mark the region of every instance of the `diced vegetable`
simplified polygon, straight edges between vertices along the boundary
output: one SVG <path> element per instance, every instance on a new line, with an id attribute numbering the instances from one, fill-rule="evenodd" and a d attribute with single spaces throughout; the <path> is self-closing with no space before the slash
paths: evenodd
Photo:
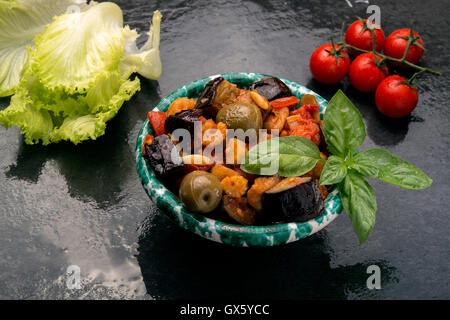
<path id="1" fill-rule="evenodd" d="M 196 104 L 196 100 L 187 98 L 188 97 L 180 97 L 182 98 L 178 98 L 174 101 L 171 104 L 167 111 L 167 116 L 175 115 L 176 114 L 182 111 L 194 109 Z"/>
<path id="2" fill-rule="evenodd" d="M 310 94 L 305 94 L 302 98 L 300 104 L 301 106 L 306 105 L 317 105 L 317 102 L 315 96 Z"/>
<path id="3" fill-rule="evenodd" d="M 257 90 L 259 94 L 265 97 L 269 101 L 271 101 L 279 98 L 292 96 L 292 92 L 286 84 L 277 78 L 266 78 L 251 84 L 249 91 Z"/>
<path id="4" fill-rule="evenodd" d="M 277 99 L 270 102 L 271 107 L 275 109 L 279 109 L 293 106 L 300 102 L 300 100 L 294 96 L 289 96 L 291 97 L 286 97 Z"/>
<path id="5" fill-rule="evenodd" d="M 147 134 L 144 140 L 142 147 L 142 156 L 146 157 L 145 146 L 147 145 L 151 145 L 153 143 L 154 137 L 154 136 Z"/>
<path id="6" fill-rule="evenodd" d="M 218 85 L 216 89 L 216 93 L 213 102 L 213 107 L 217 109 L 218 110 L 224 106 L 233 103 L 241 93 L 241 91 L 236 85 L 225 80 L 222 80 Z"/>
<path id="7" fill-rule="evenodd" d="M 277 109 L 273 109 L 272 112 L 267 118 L 264 122 L 264 126 L 263 127 L 271 132 L 273 130 L 279 130 L 280 133 L 283 129 L 288 116 L 289 116 L 289 109 L 290 108 L 286 107 L 285 108 Z"/>
<path id="8" fill-rule="evenodd" d="M 256 213 L 254 209 L 249 206 L 246 198 L 234 198 L 225 194 L 223 197 L 223 208 L 228 215 L 233 219 L 239 223 L 243 225 L 247 225 L 249 226 L 254 224 L 255 222 Z"/>
<path id="9" fill-rule="evenodd" d="M 223 165 L 217 164 L 212 168 L 212 169 L 211 173 L 219 179 L 219 181 L 222 181 L 224 178 L 238 175 L 238 173 L 232 169 L 229 168 Z"/>
<path id="10" fill-rule="evenodd" d="M 204 111 L 200 109 L 195 109 L 189 110 L 182 111 L 174 115 L 169 116 L 165 122 L 165 128 L 166 132 L 171 133 L 178 129 L 184 129 L 188 130 L 191 135 L 194 136 L 195 122 L 199 121 L 200 117 L 204 115 Z"/>
<path id="11" fill-rule="evenodd" d="M 261 108 L 266 111 L 270 109 L 270 105 L 267 99 L 263 96 L 259 94 L 257 90 L 254 90 L 250 92 L 251 97 L 256 104 Z"/>
<path id="12" fill-rule="evenodd" d="M 163 181 L 168 181 L 175 177 L 179 173 L 184 169 L 185 165 L 181 157 L 178 153 L 178 150 L 171 139 L 167 134 L 164 134 L 154 138 L 152 145 L 145 145 L 146 157 L 148 161 L 150 166 L 159 179 Z M 172 152 L 175 148 L 177 152 Z"/>
<path id="13" fill-rule="evenodd" d="M 240 93 L 240 89 L 238 89 L 236 85 L 232 84 L 221 77 L 219 77 L 210 81 L 205 87 L 203 91 L 197 101 L 196 108 L 199 109 L 203 109 L 210 117 L 214 117 L 221 108 L 225 105 L 234 102 Z"/>
<path id="14" fill-rule="evenodd" d="M 262 199 L 264 193 L 281 181 L 281 177 L 277 175 L 276 176 L 257 178 L 252 186 L 247 193 L 247 199 L 249 204 L 258 212 L 262 211 L 263 207 L 263 203 Z"/>
<path id="15" fill-rule="evenodd" d="M 159 136 L 165 134 L 166 132 L 165 128 L 165 124 L 167 117 L 166 112 L 152 111 L 148 113 L 148 118 L 155 134 L 155 136 Z"/>
<path id="16" fill-rule="evenodd" d="M 321 121 L 320 120 L 320 116 L 319 107 L 316 105 L 304 105 L 299 108 L 290 112 L 290 116 L 297 115 L 298 115 L 302 117 L 302 119 L 309 120 Z"/>
<path id="17" fill-rule="evenodd" d="M 248 173 L 242 170 L 239 165 L 235 165 L 234 170 L 237 174 L 245 178 L 250 184 L 253 183 L 257 176 L 258 175 Z"/>
<path id="18" fill-rule="evenodd" d="M 245 156 L 248 151 L 248 148 L 245 142 L 242 141 L 235 138 L 228 140 L 226 147 L 225 154 L 225 160 L 227 164 L 241 164 Z"/>
<path id="19" fill-rule="evenodd" d="M 285 179 L 264 193 L 263 207 L 264 211 L 264 219 L 274 222 L 304 222 L 319 216 L 324 212 L 324 202 L 318 184 L 312 178 L 308 177 L 299 178 L 295 177 Z"/>
<path id="20" fill-rule="evenodd" d="M 240 90 L 240 94 L 239 95 L 234 102 L 238 102 L 242 103 L 251 104 L 257 106 L 257 105 L 253 99 L 250 92 L 246 90 Z"/>
<path id="21" fill-rule="evenodd" d="M 199 166 L 207 166 L 212 164 L 212 160 L 209 158 L 205 156 L 197 154 L 190 154 L 192 155 L 187 155 L 182 157 L 183 160 L 185 164 L 189 164 Z"/>
<path id="22" fill-rule="evenodd" d="M 310 140 L 313 142 L 318 146 L 319 146 L 321 141 L 320 136 L 320 130 L 319 126 L 315 121 L 311 120 L 303 120 L 301 119 L 296 121 L 296 125 L 289 133 L 290 136 L 297 136 L 305 138 Z M 291 125 L 293 125 L 292 122 Z"/>
<path id="23" fill-rule="evenodd" d="M 314 179 L 320 179 L 321 175 L 325 165 L 325 162 L 319 161 L 318 161 L 315 168 L 314 168 L 312 172 Z M 320 156 L 321 158 L 326 161 L 329 158 L 322 152 L 321 151 Z"/>
<path id="24" fill-rule="evenodd" d="M 322 119 L 320 122 L 319 120 L 319 125 L 320 143 L 319 148 L 326 156 L 330 156 L 331 154 L 330 150 L 329 149 L 327 141 L 326 141 L 323 129 L 324 127 L 324 122 Z"/>
<path id="25" fill-rule="evenodd" d="M 203 116 L 198 119 L 202 121 L 202 146 L 213 146 L 217 145 L 221 143 L 225 140 L 227 132 L 227 128 L 225 124 L 221 122 L 217 124 L 211 119 L 205 119 Z"/>
<path id="26" fill-rule="evenodd" d="M 230 196 L 236 198 L 242 197 L 247 192 L 248 186 L 248 180 L 243 177 L 239 175 L 237 175 L 233 176 L 225 177 L 221 182 L 222 187 L 225 193 Z"/>

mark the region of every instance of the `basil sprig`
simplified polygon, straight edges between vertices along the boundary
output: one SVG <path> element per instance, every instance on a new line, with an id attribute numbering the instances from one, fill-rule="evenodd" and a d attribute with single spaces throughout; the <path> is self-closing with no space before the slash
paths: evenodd
<path id="1" fill-rule="evenodd" d="M 364 178 L 375 178 L 403 188 L 417 190 L 431 186 L 432 180 L 421 170 L 387 151 L 380 149 L 373 149 L 360 153 L 356 153 L 359 147 L 363 144 L 366 137 L 366 130 L 361 114 L 340 89 L 329 102 L 324 118 L 324 125 L 323 130 L 325 139 L 332 154 L 327 161 L 322 172 L 320 181 L 321 185 L 337 185 L 342 204 L 349 217 L 360 242 L 365 242 L 373 229 L 375 223 L 377 207 L 376 199 L 373 189 Z M 284 177 L 300 176 L 312 170 L 321 159 L 319 150 L 315 144 L 305 138 L 290 136 L 264 141 L 249 151 L 241 168 L 248 173 L 264 175 L 271 175 L 278 174 Z M 272 148 L 273 143 L 279 148 Z"/>

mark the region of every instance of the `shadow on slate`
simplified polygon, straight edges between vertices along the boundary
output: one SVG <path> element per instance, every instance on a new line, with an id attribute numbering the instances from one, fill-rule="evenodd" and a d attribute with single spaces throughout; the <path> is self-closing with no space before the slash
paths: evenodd
<path id="1" fill-rule="evenodd" d="M 365 285 L 369 276 L 366 272 L 369 265 L 375 264 L 381 268 L 382 286 L 398 281 L 395 268 L 385 261 L 369 261 L 348 266 L 330 267 L 331 256 L 326 231 L 295 243 L 275 248 L 236 248 L 215 243 L 201 238 L 174 225 L 161 211 L 151 221 L 147 221 L 142 227 L 137 257 L 148 293 L 158 299 L 316 299 L 345 299 L 351 296 L 355 297 L 376 298 L 376 290 L 369 291 Z"/>

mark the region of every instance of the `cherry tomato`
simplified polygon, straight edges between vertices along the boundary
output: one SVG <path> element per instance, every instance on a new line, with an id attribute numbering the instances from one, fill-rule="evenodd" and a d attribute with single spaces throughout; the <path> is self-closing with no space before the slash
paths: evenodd
<path id="1" fill-rule="evenodd" d="M 332 44 L 325 44 L 316 49 L 313 53 L 310 59 L 310 69 L 312 74 L 316 80 L 325 84 L 334 84 L 340 82 L 347 75 L 350 64 L 350 60 L 347 52 L 339 47 L 338 45 L 334 45 L 334 51 Z"/>
<path id="2" fill-rule="evenodd" d="M 390 34 L 386 40 L 384 49 L 386 55 L 395 58 L 399 59 L 403 58 L 408 42 L 406 38 L 410 36 L 412 30 L 404 28 L 406 29 L 399 29 Z M 407 55 L 406 60 L 416 65 L 420 60 L 424 52 L 424 43 L 422 39 L 418 33 L 413 32 L 413 37 L 417 37 L 418 39 L 414 41 L 410 47 Z M 398 67 L 404 68 L 409 66 L 394 62 L 392 64 Z"/>
<path id="3" fill-rule="evenodd" d="M 375 97 L 376 105 L 380 112 L 389 117 L 394 118 L 401 118 L 410 114 L 415 108 L 418 102 L 418 92 L 415 86 L 411 87 L 404 83 L 401 82 L 406 80 L 398 75 L 394 75 L 386 78 L 380 83 L 376 91 Z"/>
<path id="4" fill-rule="evenodd" d="M 369 29 L 365 28 L 363 23 L 359 19 L 350 25 L 347 30 L 345 36 L 345 41 L 346 43 L 363 50 L 371 51 L 373 50 L 372 33 Z M 375 36 L 375 48 L 377 52 L 382 52 L 385 40 L 385 36 L 384 32 L 381 28 L 374 28 Z M 349 49 L 349 53 L 354 56 L 361 54 L 361 53 L 355 50 Z M 366 24 L 369 22 L 365 19 Z M 371 23 L 374 25 L 376 23 Z"/>
<path id="5" fill-rule="evenodd" d="M 385 64 L 383 67 L 376 66 L 377 60 L 372 53 L 365 53 L 358 56 L 352 63 L 350 67 L 349 74 L 349 78 L 352 85 L 358 90 L 364 92 L 374 92 L 377 88 L 379 84 L 388 74 L 388 69 Z M 382 58 L 377 57 L 379 62 Z"/>

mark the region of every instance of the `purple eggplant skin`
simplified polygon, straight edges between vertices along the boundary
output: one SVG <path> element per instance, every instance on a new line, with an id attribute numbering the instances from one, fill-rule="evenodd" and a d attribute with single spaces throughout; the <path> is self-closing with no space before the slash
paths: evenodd
<path id="1" fill-rule="evenodd" d="M 145 145 L 145 157 L 158 179 L 164 181 L 169 181 L 178 175 L 185 167 L 184 162 L 171 138 L 166 134 L 158 136 L 154 139 L 151 145 Z M 171 152 L 175 148 L 177 152 Z"/>
<path id="2" fill-rule="evenodd" d="M 257 90 L 259 94 L 265 97 L 269 102 L 280 98 L 292 96 L 292 92 L 286 84 L 277 78 L 266 78 L 252 84 L 250 87 L 250 91 Z"/>
<path id="3" fill-rule="evenodd" d="M 185 110 L 178 113 L 174 115 L 168 117 L 165 122 L 165 126 L 166 132 L 171 133 L 177 129 L 185 129 L 189 131 L 192 136 L 194 135 L 194 129 L 195 121 L 200 121 L 198 117 L 206 115 L 202 109 L 193 109 L 191 110 Z"/>
<path id="4" fill-rule="evenodd" d="M 211 117 L 214 117 L 217 112 L 216 108 L 213 107 L 214 100 L 216 96 L 217 89 L 220 83 L 225 80 L 223 77 L 217 77 L 207 83 L 199 97 L 196 104 L 195 109 L 201 109 L 205 110 L 205 113 Z"/>
<path id="5" fill-rule="evenodd" d="M 293 222 L 305 222 L 311 219 L 313 219 L 323 214 L 325 210 L 324 203 L 319 187 L 313 179 L 309 178 L 305 182 L 297 184 L 285 189 L 274 192 L 270 190 L 264 193 L 263 198 L 263 219 L 271 224 Z"/>
<path id="6" fill-rule="evenodd" d="M 331 153 L 329 149 L 328 144 L 326 141 L 325 136 L 323 130 L 323 123 L 321 120 L 319 123 L 320 141 L 319 150 L 323 153 L 328 157 L 330 157 Z"/>

